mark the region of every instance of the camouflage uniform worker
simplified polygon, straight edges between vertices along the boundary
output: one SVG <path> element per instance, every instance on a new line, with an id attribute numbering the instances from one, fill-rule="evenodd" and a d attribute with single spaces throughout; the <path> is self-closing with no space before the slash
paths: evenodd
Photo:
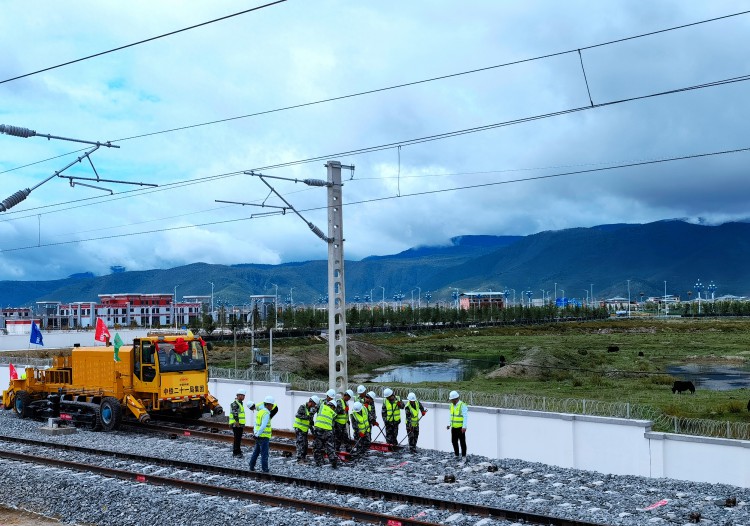
<path id="1" fill-rule="evenodd" d="M 398 441 L 397 436 L 399 427 L 401 420 L 401 410 L 404 406 L 403 402 L 394 393 L 391 388 L 386 388 L 383 393 L 384 397 L 381 411 L 381 415 L 385 424 L 385 430 L 386 442 L 393 446 L 398 446 Z"/>
<path id="2" fill-rule="evenodd" d="M 315 411 L 321 400 L 316 396 L 312 396 L 305 404 L 300 405 L 296 414 L 293 426 L 295 431 L 296 459 L 298 463 L 305 463 L 308 450 L 308 433 L 313 422 Z"/>
<path id="3" fill-rule="evenodd" d="M 368 413 L 368 419 L 371 427 L 380 427 L 376 417 L 375 401 L 376 395 L 373 391 L 365 393 L 365 402 L 363 405 L 366 409 Z"/>
<path id="4" fill-rule="evenodd" d="M 408 441 L 411 453 L 417 453 L 417 443 L 419 435 L 419 422 L 421 417 L 425 415 L 427 411 L 417 399 L 415 393 L 412 392 L 407 395 L 407 402 L 405 405 L 405 416 Z"/>
<path id="5" fill-rule="evenodd" d="M 337 409 L 337 414 L 334 420 L 334 447 L 337 452 L 341 451 L 342 445 L 347 452 L 351 447 L 351 442 L 348 431 L 349 408 L 348 403 L 354 396 L 354 392 L 348 389 L 336 403 Z"/>
<path id="6" fill-rule="evenodd" d="M 369 449 L 371 442 L 370 434 L 371 430 L 368 411 L 366 407 L 359 402 L 355 402 L 352 406 L 351 423 L 356 441 L 352 450 L 352 458 L 357 459 L 364 457 Z"/>
<path id="7" fill-rule="evenodd" d="M 242 457 L 241 442 L 246 421 L 245 416 L 245 411 L 243 403 L 246 395 L 246 389 L 238 389 L 235 400 L 231 402 L 230 409 L 229 418 L 228 422 L 234 434 L 233 447 L 233 457 Z"/>
<path id="8" fill-rule="evenodd" d="M 356 393 L 357 391 L 357 396 L 355 401 L 358 401 L 364 405 L 366 402 L 367 393 L 366 395 L 366 389 L 364 385 L 359 385 L 357 388 Z"/>
<path id="9" fill-rule="evenodd" d="M 316 466 L 322 466 L 323 462 L 324 448 L 333 469 L 338 468 L 338 457 L 334 448 L 333 431 L 333 422 L 336 415 L 335 403 L 332 400 L 321 403 L 316 415 L 313 429 L 315 438 L 313 447 Z"/>

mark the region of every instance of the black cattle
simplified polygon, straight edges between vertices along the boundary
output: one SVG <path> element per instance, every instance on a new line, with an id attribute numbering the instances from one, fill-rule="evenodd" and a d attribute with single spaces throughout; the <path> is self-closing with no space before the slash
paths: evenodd
<path id="1" fill-rule="evenodd" d="M 607 349 L 607 352 L 619 352 L 619 346 L 613 345 L 609 345 Z"/>
<path id="2" fill-rule="evenodd" d="M 638 357 L 644 357 L 644 354 L 641 350 L 640 352 L 639 350 Z"/>
<path id="3" fill-rule="evenodd" d="M 677 392 L 681 394 L 683 391 L 687 391 L 689 390 L 691 394 L 695 394 L 695 387 L 692 381 L 674 381 L 672 389 L 673 394 Z"/>

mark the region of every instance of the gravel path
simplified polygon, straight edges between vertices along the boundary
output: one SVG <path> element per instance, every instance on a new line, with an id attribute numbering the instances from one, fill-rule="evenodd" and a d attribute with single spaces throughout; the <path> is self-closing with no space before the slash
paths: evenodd
<path id="1" fill-rule="evenodd" d="M 664 479 L 608 475 L 507 459 L 490 459 L 470 455 L 467 465 L 460 464 L 449 454 L 426 450 L 417 454 L 372 452 L 366 461 L 337 470 L 297 464 L 272 452 L 271 471 L 280 474 L 455 500 L 620 526 L 655 524 L 691 525 L 690 514 L 700 513 L 703 525 L 750 526 L 750 490 L 738 487 Z M 247 524 L 282 525 L 350 525 L 350 521 L 234 500 L 160 488 L 147 484 L 111 479 L 87 473 L 73 473 L 42 466 L 28 466 L 12 461 L 0 461 L 0 473 L 5 489 L 0 505 L 56 517 L 66 524 L 128 526 L 155 524 L 162 526 Z M 249 454 L 243 459 L 232 459 L 229 446 L 195 438 L 181 437 L 173 441 L 165 436 L 149 436 L 123 432 L 99 433 L 80 431 L 73 435 L 47 437 L 38 432 L 42 423 L 17 418 L 10 410 L 0 413 L 0 435 L 23 437 L 165 458 L 235 467 L 246 467 Z M 408 507 L 398 503 L 374 501 L 351 495 L 329 494 L 332 503 L 409 516 L 418 515 L 422 520 L 466 525 L 497 526 L 510 524 L 506 522 Z M 284 490 L 268 487 L 276 493 L 289 491 L 288 496 L 297 498 L 305 494 L 312 500 L 323 498 L 313 490 L 294 488 Z M 258 490 L 258 483 L 246 480 L 247 489 Z M 455 475 L 456 483 L 444 483 L 445 475 Z M 737 506 L 725 507 L 727 498 L 735 498 Z M 13 444 L 4 446 L 18 451 L 23 447 Z M 498 471 L 488 471 L 489 466 L 497 466 Z"/>

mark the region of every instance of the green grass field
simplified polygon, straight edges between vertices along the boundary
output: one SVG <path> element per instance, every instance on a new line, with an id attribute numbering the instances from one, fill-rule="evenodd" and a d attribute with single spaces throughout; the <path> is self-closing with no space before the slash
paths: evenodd
<path id="1" fill-rule="evenodd" d="M 486 360 L 488 364 L 498 364 L 501 354 L 507 362 L 501 377 L 493 377 L 500 367 L 490 365 L 486 371 L 470 380 L 449 385 L 433 383 L 419 384 L 423 387 L 449 387 L 461 390 L 508 394 L 528 394 L 558 398 L 570 398 L 650 405 L 671 416 L 750 422 L 750 413 L 746 409 L 750 395 L 750 390 L 712 391 L 699 389 L 695 394 L 673 394 L 670 389 L 675 378 L 666 374 L 666 366 L 696 363 L 730 365 L 740 367 L 750 365 L 750 320 L 632 319 L 615 319 L 592 322 L 576 322 L 529 326 L 512 326 L 427 332 L 410 335 L 399 333 L 352 335 L 348 339 L 369 343 L 390 353 L 393 363 L 456 357 Z M 313 353 L 328 356 L 325 342 L 297 339 L 292 341 L 274 341 L 274 353 L 296 355 Z M 382 361 L 349 360 L 349 376 L 383 365 Z M 606 352 L 610 345 L 619 346 L 619 352 Z M 296 371 L 303 376 L 311 376 L 303 371 Z"/>

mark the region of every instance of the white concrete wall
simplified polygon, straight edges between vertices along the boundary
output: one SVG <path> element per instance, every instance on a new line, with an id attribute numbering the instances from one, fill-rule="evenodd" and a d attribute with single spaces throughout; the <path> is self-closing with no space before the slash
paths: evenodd
<path id="1" fill-rule="evenodd" d="M 651 422 L 612 418 L 481 407 L 470 407 L 467 434 L 468 453 L 495 458 L 514 458 L 564 467 L 589 470 L 608 474 L 659 477 L 750 487 L 750 441 L 711 438 L 651 432 Z M 266 395 L 273 395 L 280 410 L 273 423 L 275 429 L 291 429 L 295 411 L 314 393 L 292 391 L 287 384 L 210 379 L 209 391 L 216 396 L 226 411 L 239 388 L 247 389 L 246 401 L 262 402 Z M 419 446 L 453 453 L 450 438 L 448 404 L 424 402 L 427 413 L 420 423 Z M 8 386 L 8 366 L 0 366 L 0 386 Z M 405 439 L 405 428 L 402 423 L 398 440 Z M 381 400 L 377 400 L 378 421 L 383 422 L 380 414 Z M 255 414 L 250 413 L 247 419 L 254 424 Z"/>

